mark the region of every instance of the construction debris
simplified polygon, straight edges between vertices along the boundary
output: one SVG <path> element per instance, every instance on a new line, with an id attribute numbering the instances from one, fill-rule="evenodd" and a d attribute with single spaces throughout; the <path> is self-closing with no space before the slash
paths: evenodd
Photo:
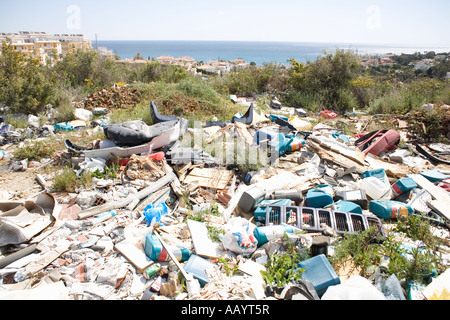
<path id="1" fill-rule="evenodd" d="M 293 109 L 289 118 L 274 111 L 266 116 L 254 114 L 253 103 L 245 116 L 234 117 L 230 121 L 186 128 L 186 121 L 181 118 L 159 115 L 152 101 L 153 126 L 137 122 L 102 127 L 106 139 L 79 146 L 65 139 L 66 154 L 34 165 L 42 169 L 50 163 L 64 160 L 73 166 L 78 177 L 87 172 L 94 177 L 92 186 L 78 187 L 75 192 L 57 192 L 52 189 L 56 174 L 39 173 L 36 177 L 43 190 L 24 200 L 11 200 L 8 192 L 1 193 L 0 202 L 0 299 L 108 300 L 290 300 L 378 299 L 383 300 L 448 299 L 450 255 L 449 213 L 447 209 L 450 204 L 450 168 L 443 163 L 435 164 L 406 141 L 399 142 L 408 125 L 397 131 L 356 132 L 353 136 L 336 129 L 337 114 L 326 112 L 328 123 L 313 124 L 302 109 L 300 121 Z M 393 222 L 414 215 L 426 221 L 442 241 L 438 249 L 441 269 L 425 274 L 422 284 L 382 273 L 389 271 L 389 258 L 372 257 L 372 276 L 366 278 L 350 256 L 345 264 L 335 270 L 330 262 L 340 241 L 348 236 L 375 229 L 378 241 L 384 241 L 389 233 L 402 246 L 427 251 L 426 245 L 415 239 L 406 239 L 393 229 Z M 87 99 L 83 107 L 99 114 L 102 110 L 136 104 L 141 97 L 132 89 L 117 86 L 98 92 Z M 4 139 L 2 161 L 11 163 L 10 170 L 31 170 L 29 161 L 18 164 L 7 149 L 21 141 L 14 127 L 3 127 Z M 301 259 L 280 274 L 275 265 L 284 259 L 292 263 L 294 254 Z M 86 125 L 78 132 L 89 132 L 100 127 Z M 79 116 L 90 120 L 90 114 L 79 111 Z M 273 99 L 272 106 L 279 110 L 279 102 Z"/>

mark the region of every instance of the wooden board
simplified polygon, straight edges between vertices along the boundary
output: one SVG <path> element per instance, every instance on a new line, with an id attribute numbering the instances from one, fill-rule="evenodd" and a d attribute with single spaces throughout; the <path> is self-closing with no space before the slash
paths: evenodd
<path id="1" fill-rule="evenodd" d="M 415 181 L 418 186 L 430 193 L 433 199 L 433 200 L 428 203 L 429 206 L 450 221 L 450 195 L 442 188 L 435 185 L 423 176 L 419 174 L 415 174 L 413 175 L 407 175 Z"/>
<path id="2" fill-rule="evenodd" d="M 135 246 L 129 243 L 123 241 L 115 245 L 115 249 L 119 251 L 126 258 L 137 268 L 138 273 L 142 273 L 145 269 L 152 265 L 154 262 L 148 259 L 147 258 L 144 251 L 139 249 Z"/>
<path id="3" fill-rule="evenodd" d="M 208 236 L 208 232 L 207 228 L 205 224 L 188 218 L 187 223 L 191 236 L 195 251 L 197 255 L 208 258 L 217 258 L 218 256 L 216 249 L 217 245 L 210 240 Z"/>
<path id="4" fill-rule="evenodd" d="M 197 180 L 200 186 L 209 188 L 220 189 L 225 189 L 228 183 L 233 176 L 233 171 L 229 170 L 222 170 L 206 168 L 194 168 L 188 175 L 184 177 L 183 183 L 188 184 Z"/>

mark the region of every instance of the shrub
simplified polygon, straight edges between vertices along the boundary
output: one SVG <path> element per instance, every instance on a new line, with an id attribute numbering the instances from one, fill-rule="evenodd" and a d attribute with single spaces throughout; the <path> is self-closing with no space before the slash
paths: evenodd
<path id="1" fill-rule="evenodd" d="M 37 115 L 49 101 L 53 93 L 54 82 L 55 83 L 49 68 L 40 64 L 39 60 L 26 57 L 22 52 L 17 51 L 3 40 L 2 45 L 0 59 L 0 102 L 8 106 L 11 113 L 21 113 Z"/>
<path id="2" fill-rule="evenodd" d="M 37 140 L 33 142 L 22 147 L 17 149 L 14 153 L 14 157 L 20 160 L 26 159 L 39 161 L 44 158 L 48 158 L 52 157 L 54 153 L 58 150 L 58 145 L 53 142 L 55 141 L 45 140 Z"/>

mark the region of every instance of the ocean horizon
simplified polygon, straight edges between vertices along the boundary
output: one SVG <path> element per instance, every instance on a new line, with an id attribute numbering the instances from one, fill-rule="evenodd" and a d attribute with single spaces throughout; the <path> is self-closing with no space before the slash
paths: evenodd
<path id="1" fill-rule="evenodd" d="M 197 62 L 201 61 L 205 63 L 209 60 L 223 60 L 227 61 L 240 58 L 247 62 L 253 62 L 257 65 L 263 65 L 267 63 L 282 63 L 287 64 L 291 58 L 301 62 L 315 61 L 319 57 L 323 55 L 324 51 L 333 52 L 337 49 L 352 50 L 359 54 L 396 54 L 435 51 L 436 53 L 449 52 L 450 47 L 424 46 L 357 44 L 333 43 L 287 42 L 243 41 L 211 41 L 187 40 L 91 40 L 93 47 L 106 47 L 114 52 L 122 59 L 131 59 L 140 53 L 144 59 L 150 59 L 162 56 L 171 56 L 175 57 L 188 56 L 194 58 Z"/>

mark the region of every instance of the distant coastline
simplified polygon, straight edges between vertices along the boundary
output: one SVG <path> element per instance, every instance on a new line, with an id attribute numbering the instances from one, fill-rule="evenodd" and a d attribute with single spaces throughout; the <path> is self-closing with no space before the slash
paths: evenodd
<path id="1" fill-rule="evenodd" d="M 91 40 L 93 48 L 100 47 L 106 47 L 114 52 L 122 59 L 132 59 L 139 52 L 144 59 L 156 58 L 159 56 L 189 56 L 194 58 L 198 61 L 217 60 L 224 60 L 226 61 L 241 58 L 247 62 L 253 62 L 260 66 L 266 63 L 283 63 L 287 64 L 289 59 L 293 58 L 300 62 L 313 61 L 323 54 L 323 50 L 332 51 L 338 49 L 353 50 L 362 55 L 377 55 L 390 53 L 395 54 L 435 51 L 437 53 L 450 51 L 450 47 L 416 46 L 418 47 L 408 46 L 382 45 L 362 44 L 327 43 L 271 42 L 245 41 L 191 41 L 181 40 L 177 41 L 167 40 L 153 40 L 149 41 L 143 40 Z"/>

